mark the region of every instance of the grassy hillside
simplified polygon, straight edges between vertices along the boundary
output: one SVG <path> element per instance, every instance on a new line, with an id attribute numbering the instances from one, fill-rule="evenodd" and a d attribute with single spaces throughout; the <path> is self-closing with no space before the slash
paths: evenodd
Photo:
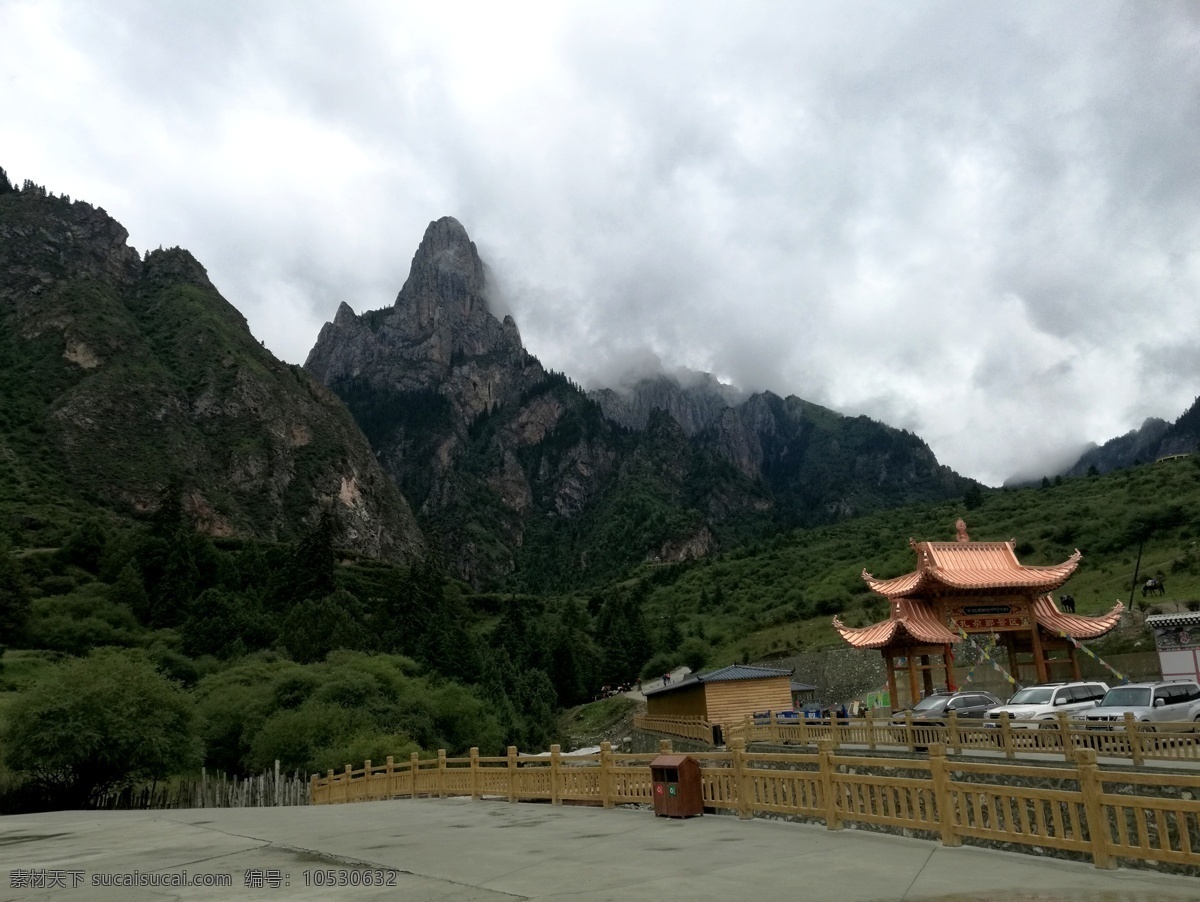
<path id="1" fill-rule="evenodd" d="M 793 532 L 766 543 L 694 565 L 642 569 L 642 578 L 654 584 L 645 603 L 649 619 L 663 630 L 674 624 L 683 640 L 694 639 L 710 646 L 708 665 L 718 665 L 842 643 L 829 623 L 836 613 L 849 625 L 865 625 L 887 615 L 883 599 L 867 590 L 860 574 L 864 568 L 879 578 L 895 577 L 915 568 L 915 558 L 907 540 L 953 541 L 955 519 L 963 517 L 973 540 L 1016 540 L 1018 556 L 1024 564 L 1058 564 L 1077 548 L 1083 552 L 1082 564 L 1063 590 L 1074 595 L 1081 615 L 1106 612 L 1117 599 L 1128 603 L 1139 543 L 1144 543 L 1139 582 L 1158 572 L 1165 577 L 1167 596 L 1144 601 L 1169 612 L 1200 596 L 1200 454 L 1185 459 L 1147 465 L 1098 477 L 1085 477 L 1037 488 L 985 491 L 973 500 L 973 510 L 963 502 L 921 506 L 879 513 L 827 527 Z M 1143 602 L 1140 587 L 1135 594 L 1135 606 Z"/>

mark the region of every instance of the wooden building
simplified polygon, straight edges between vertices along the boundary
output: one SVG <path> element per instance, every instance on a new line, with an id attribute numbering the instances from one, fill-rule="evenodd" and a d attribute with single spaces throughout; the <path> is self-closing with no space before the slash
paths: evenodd
<path id="1" fill-rule="evenodd" d="M 792 710 L 791 671 L 746 665 L 734 665 L 707 673 L 690 675 L 679 681 L 645 693 L 648 717 L 701 717 L 711 723 L 727 726 L 757 712 Z"/>
<path id="2" fill-rule="evenodd" d="M 1081 555 L 1078 549 L 1065 563 L 1049 566 L 1023 566 L 1015 555 L 1014 542 L 971 542 L 961 519 L 956 542 L 910 542 L 917 556 L 917 570 L 892 579 L 878 580 L 864 569 L 862 576 L 871 590 L 889 599 L 889 618 L 861 629 L 848 627 L 835 617 L 832 624 L 852 647 L 880 649 L 885 660 L 892 707 L 906 707 L 933 691 L 936 683 L 955 691 L 954 648 L 972 635 L 998 635 L 997 661 L 1021 684 L 1081 677 L 1075 642 L 1104 636 L 1117 625 L 1124 607 L 1119 601 L 1109 613 L 1096 618 L 1061 612 L 1050 593 L 1061 587 L 1077 568 Z"/>

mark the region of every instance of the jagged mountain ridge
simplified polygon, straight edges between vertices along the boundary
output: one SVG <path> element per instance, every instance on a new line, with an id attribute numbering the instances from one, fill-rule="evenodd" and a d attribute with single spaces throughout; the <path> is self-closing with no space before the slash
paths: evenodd
<path id="1" fill-rule="evenodd" d="M 1079 460 L 1062 474 L 1066 476 L 1083 476 L 1093 467 L 1101 474 L 1142 463 L 1151 462 L 1167 456 L 1190 453 L 1200 450 L 1200 397 L 1172 424 L 1158 418 L 1148 418 L 1140 428 L 1114 438 L 1099 446 L 1093 446 L 1083 453 Z"/>
<path id="2" fill-rule="evenodd" d="M 634 429 L 642 429 L 654 409 L 666 411 L 678 422 L 688 436 L 726 460 L 751 479 L 764 479 L 777 494 L 791 495 L 800 506 L 825 503 L 834 511 L 839 502 L 818 498 L 805 498 L 804 480 L 798 475 L 812 466 L 826 466 L 828 460 L 841 457 L 842 479 L 862 482 L 863 486 L 924 480 L 932 483 L 928 501 L 962 492 L 969 483 L 939 464 L 925 442 L 905 430 L 897 430 L 863 416 L 850 418 L 792 395 L 784 399 L 768 390 L 748 396 L 706 373 L 688 373 L 678 376 L 663 374 L 645 377 L 619 389 L 601 389 L 588 392 L 610 417 Z M 841 510 L 861 508 L 862 503 L 842 502 Z M 867 502 L 872 507 L 887 501 L 878 497 Z M 849 494 L 864 497 L 863 489 L 854 489 Z"/>
<path id="3" fill-rule="evenodd" d="M 602 388 L 589 391 L 588 396 L 599 403 L 606 416 L 630 429 L 645 429 L 653 410 L 664 410 L 673 417 L 690 438 L 714 423 L 726 409 L 744 400 L 744 393 L 729 385 L 722 383 L 710 374 L 688 371 L 677 374 L 662 373 L 646 376 L 616 388 Z"/>
<path id="4" fill-rule="evenodd" d="M 561 374 L 548 373 L 524 348 L 512 317 L 500 321 L 488 310 L 486 272 L 462 225 L 449 217 L 430 224 L 413 260 L 410 274 L 392 307 L 358 315 L 345 303 L 322 331 L 304 366 L 345 400 L 386 468 L 418 509 L 422 522 L 440 535 L 446 555 L 460 575 L 478 584 L 505 582 L 541 589 L 549 579 L 589 581 L 641 560 L 677 560 L 694 557 L 791 525 L 821 522 L 880 506 L 953 497 L 972 483 L 941 466 L 918 438 L 863 418 L 848 418 L 798 399 L 760 393 L 741 403 L 712 378 L 701 378 L 685 389 L 674 379 L 654 378 L 624 391 L 583 392 Z"/>
<path id="5" fill-rule="evenodd" d="M 68 497 L 127 516 L 155 509 L 170 486 L 182 492 L 181 503 L 199 529 L 211 534 L 280 539 L 297 537 L 329 511 L 342 546 L 372 557 L 409 562 L 422 552 L 423 538 L 404 499 L 380 468 L 363 436 L 338 400 L 302 370 L 282 363 L 253 338 L 242 315 L 218 293 L 201 265 L 184 249 L 159 250 L 142 257 L 127 242 L 127 231 L 101 208 L 53 196 L 30 184 L 0 194 L 0 374 L 5 402 L 0 418 L 0 461 L 8 468 L 3 498 L 17 506 Z"/>

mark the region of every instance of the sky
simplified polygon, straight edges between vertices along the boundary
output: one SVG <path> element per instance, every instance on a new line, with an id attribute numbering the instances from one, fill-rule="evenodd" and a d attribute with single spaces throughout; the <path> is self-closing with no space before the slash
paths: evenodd
<path id="1" fill-rule="evenodd" d="M 104 208 L 126 227 L 135 248 L 187 247 L 276 356 L 300 364 L 343 300 L 358 312 L 392 305 L 427 224 L 448 214 L 463 223 L 490 269 L 494 310 L 513 314 L 529 352 L 590 388 L 655 368 L 705 370 L 745 390 L 789 394 L 920 434 L 943 463 L 993 486 L 1013 476 L 1040 477 L 1075 461 L 1083 446 L 1134 430 L 1150 415 L 1174 421 L 1200 393 L 1200 3 L 1186 2 L 666 2 L 432 3 L 233 0 L 0 0 L 0 164 L 11 176 Z"/>

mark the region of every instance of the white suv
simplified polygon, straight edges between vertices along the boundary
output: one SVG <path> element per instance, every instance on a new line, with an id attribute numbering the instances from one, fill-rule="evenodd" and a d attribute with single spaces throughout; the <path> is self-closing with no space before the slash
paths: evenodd
<path id="1" fill-rule="evenodd" d="M 1075 714 L 1072 719 L 1085 721 L 1089 727 L 1120 727 L 1124 721 L 1126 712 L 1130 712 L 1137 723 L 1168 722 L 1200 722 L 1200 684 L 1190 680 L 1133 683 L 1125 684 L 1111 688 L 1098 706 Z"/>
<path id="2" fill-rule="evenodd" d="M 1107 684 L 1098 681 L 1088 682 L 1067 682 L 1039 684 L 1021 689 L 1004 705 L 990 710 L 986 716 L 986 725 L 998 727 L 1002 713 L 1008 713 L 1011 727 L 1027 729 L 1049 728 L 1056 719 L 1059 712 L 1074 714 L 1094 707 L 1109 690 Z"/>

